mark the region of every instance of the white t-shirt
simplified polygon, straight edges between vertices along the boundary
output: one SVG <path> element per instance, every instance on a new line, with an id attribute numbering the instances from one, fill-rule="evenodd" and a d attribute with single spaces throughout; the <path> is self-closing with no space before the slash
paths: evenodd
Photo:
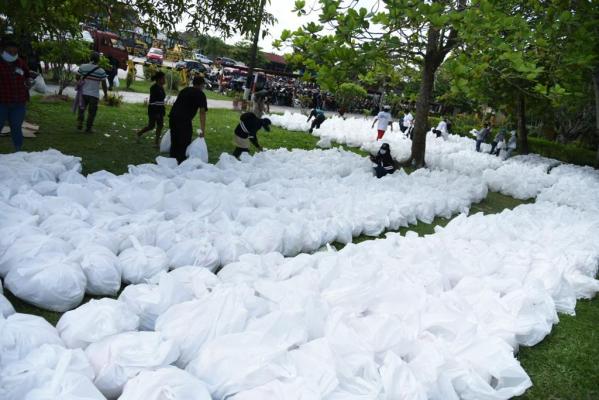
<path id="1" fill-rule="evenodd" d="M 392 120 L 392 117 L 390 113 L 385 111 L 382 111 L 377 115 L 378 123 L 377 129 L 380 130 L 386 131 L 390 121 Z"/>
<path id="2" fill-rule="evenodd" d="M 414 119 L 411 113 L 407 112 L 409 113 L 405 115 L 403 119 L 403 125 L 407 127 L 408 127 L 412 126 L 413 122 L 413 118 Z"/>

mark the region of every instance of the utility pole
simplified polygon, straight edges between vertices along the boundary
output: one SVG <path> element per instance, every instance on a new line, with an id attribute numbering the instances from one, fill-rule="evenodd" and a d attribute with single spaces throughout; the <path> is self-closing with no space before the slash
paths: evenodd
<path id="1" fill-rule="evenodd" d="M 245 89 L 244 92 L 244 100 L 248 101 L 251 97 L 251 92 L 253 77 L 254 70 L 256 62 L 258 47 L 258 43 L 261 29 L 261 25 L 264 12 L 264 8 L 267 0 L 259 0 L 260 4 L 258 12 L 258 17 L 256 23 L 251 51 L 250 59 L 250 63 L 249 63 Z"/>

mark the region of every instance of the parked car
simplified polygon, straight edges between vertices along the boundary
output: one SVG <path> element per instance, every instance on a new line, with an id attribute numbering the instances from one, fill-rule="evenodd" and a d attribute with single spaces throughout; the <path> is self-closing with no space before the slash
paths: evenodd
<path id="1" fill-rule="evenodd" d="M 230 58 L 224 57 L 220 57 L 220 61 L 222 66 L 227 67 L 233 67 L 237 65 L 237 61 L 234 60 Z"/>
<path id="2" fill-rule="evenodd" d="M 204 55 L 200 53 L 196 53 L 194 56 L 195 60 L 200 62 L 204 64 L 211 65 L 213 64 L 213 61 L 211 59 Z"/>
<path id="3" fill-rule="evenodd" d="M 154 63 L 162 66 L 164 58 L 164 54 L 162 50 L 158 48 L 150 48 L 146 56 L 146 62 L 150 63 Z"/>
<path id="4" fill-rule="evenodd" d="M 185 69 L 191 72 L 199 72 L 204 73 L 208 70 L 207 69 L 201 62 L 194 60 L 183 60 L 176 63 L 174 67 L 178 70 L 182 70 Z"/>

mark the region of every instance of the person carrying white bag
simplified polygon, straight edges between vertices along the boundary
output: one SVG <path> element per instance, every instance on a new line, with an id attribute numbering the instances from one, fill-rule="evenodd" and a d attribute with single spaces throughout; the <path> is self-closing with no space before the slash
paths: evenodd
<path id="1" fill-rule="evenodd" d="M 199 158 L 202 162 L 207 163 L 209 158 L 208 155 L 207 144 L 206 146 L 205 137 L 199 136 L 187 147 L 186 152 L 186 156 L 189 158 Z"/>

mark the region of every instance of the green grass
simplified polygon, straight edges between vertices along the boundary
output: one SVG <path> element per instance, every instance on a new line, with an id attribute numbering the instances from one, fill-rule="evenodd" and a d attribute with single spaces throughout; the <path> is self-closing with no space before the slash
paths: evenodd
<path id="1" fill-rule="evenodd" d="M 159 151 L 154 148 L 154 132 L 147 132 L 140 144 L 135 143 L 135 132 L 144 127 L 147 122 L 146 106 L 139 104 L 123 104 L 119 107 L 111 107 L 101 104 L 95 121 L 93 134 L 85 134 L 76 130 L 76 118 L 70 109 L 70 102 L 44 103 L 38 98 L 34 98 L 28 108 L 26 120 L 40 125 L 40 130 L 37 138 L 25 139 L 23 151 L 37 151 L 54 148 L 64 153 L 82 157 L 84 174 L 104 169 L 117 174 L 127 172 L 127 165 L 153 162 Z M 239 112 L 220 109 L 208 110 L 206 140 L 209 152 L 210 162 L 216 162 L 222 152 L 233 152 L 233 131 L 239 119 Z M 293 133 L 273 126 L 271 132 L 261 132 L 258 139 L 264 148 L 300 148 L 313 149 L 318 139 L 310 135 Z M 0 154 L 13 151 L 10 137 L 0 137 Z M 194 120 L 194 128 L 200 127 L 197 116 Z"/>
<path id="2" fill-rule="evenodd" d="M 44 103 L 35 98 L 30 105 L 27 120 L 40 124 L 40 133 L 37 139 L 26 139 L 24 150 L 29 151 L 43 150 L 51 147 L 83 158 L 84 173 L 105 169 L 118 174 L 126 172 L 128 165 L 152 162 L 159 153 L 153 147 L 153 133 L 146 136 L 140 145 L 135 143 L 134 132 L 146 124 L 146 109 L 143 105 L 125 104 L 118 108 L 101 105 L 96 123 L 96 132 L 90 136 L 75 130 L 75 117 L 70 111 L 70 103 Z M 534 385 L 522 398 L 526 400 L 564 399 L 572 400 L 599 399 L 599 298 L 591 301 L 579 301 L 577 305 L 577 317 L 560 315 L 560 322 L 543 342 L 531 348 L 522 348 L 518 356 L 523 366 L 530 375 Z M 239 116 L 238 112 L 227 110 L 209 110 L 206 137 L 211 162 L 216 162 L 221 153 L 233 151 L 232 135 Z M 261 133 L 259 139 L 265 148 L 314 148 L 317 139 L 311 135 L 291 132 L 274 127 L 271 133 Z M 496 213 L 508 208 L 512 208 L 524 202 L 491 191 L 486 199 L 471 207 L 471 213 Z M 5 291 L 7 297 L 17 311 L 42 316 L 54 325 L 62 314 L 38 309 L 20 300 Z M 424 235 L 433 233 L 435 225 L 445 226 L 450 219 L 437 218 L 430 224 L 422 223 L 398 230 L 403 234 L 409 230 Z M 12 148 L 9 138 L 3 136 L 0 140 L 0 153 L 11 152 Z M 360 242 L 374 238 L 360 235 L 353 242 Z M 340 146 L 349 150 L 365 155 L 357 149 Z"/>
<path id="3" fill-rule="evenodd" d="M 140 93 L 144 93 L 149 95 L 150 88 L 154 82 L 143 80 L 135 80 L 129 89 L 127 89 L 125 83 L 125 79 L 121 79 L 120 84 L 119 91 L 126 91 Z M 221 100 L 232 101 L 232 98 L 214 91 L 209 90 L 205 90 L 206 98 L 214 100 Z M 164 85 L 168 95 L 175 96 L 179 92 L 174 90 L 168 90 L 168 86 Z"/>

